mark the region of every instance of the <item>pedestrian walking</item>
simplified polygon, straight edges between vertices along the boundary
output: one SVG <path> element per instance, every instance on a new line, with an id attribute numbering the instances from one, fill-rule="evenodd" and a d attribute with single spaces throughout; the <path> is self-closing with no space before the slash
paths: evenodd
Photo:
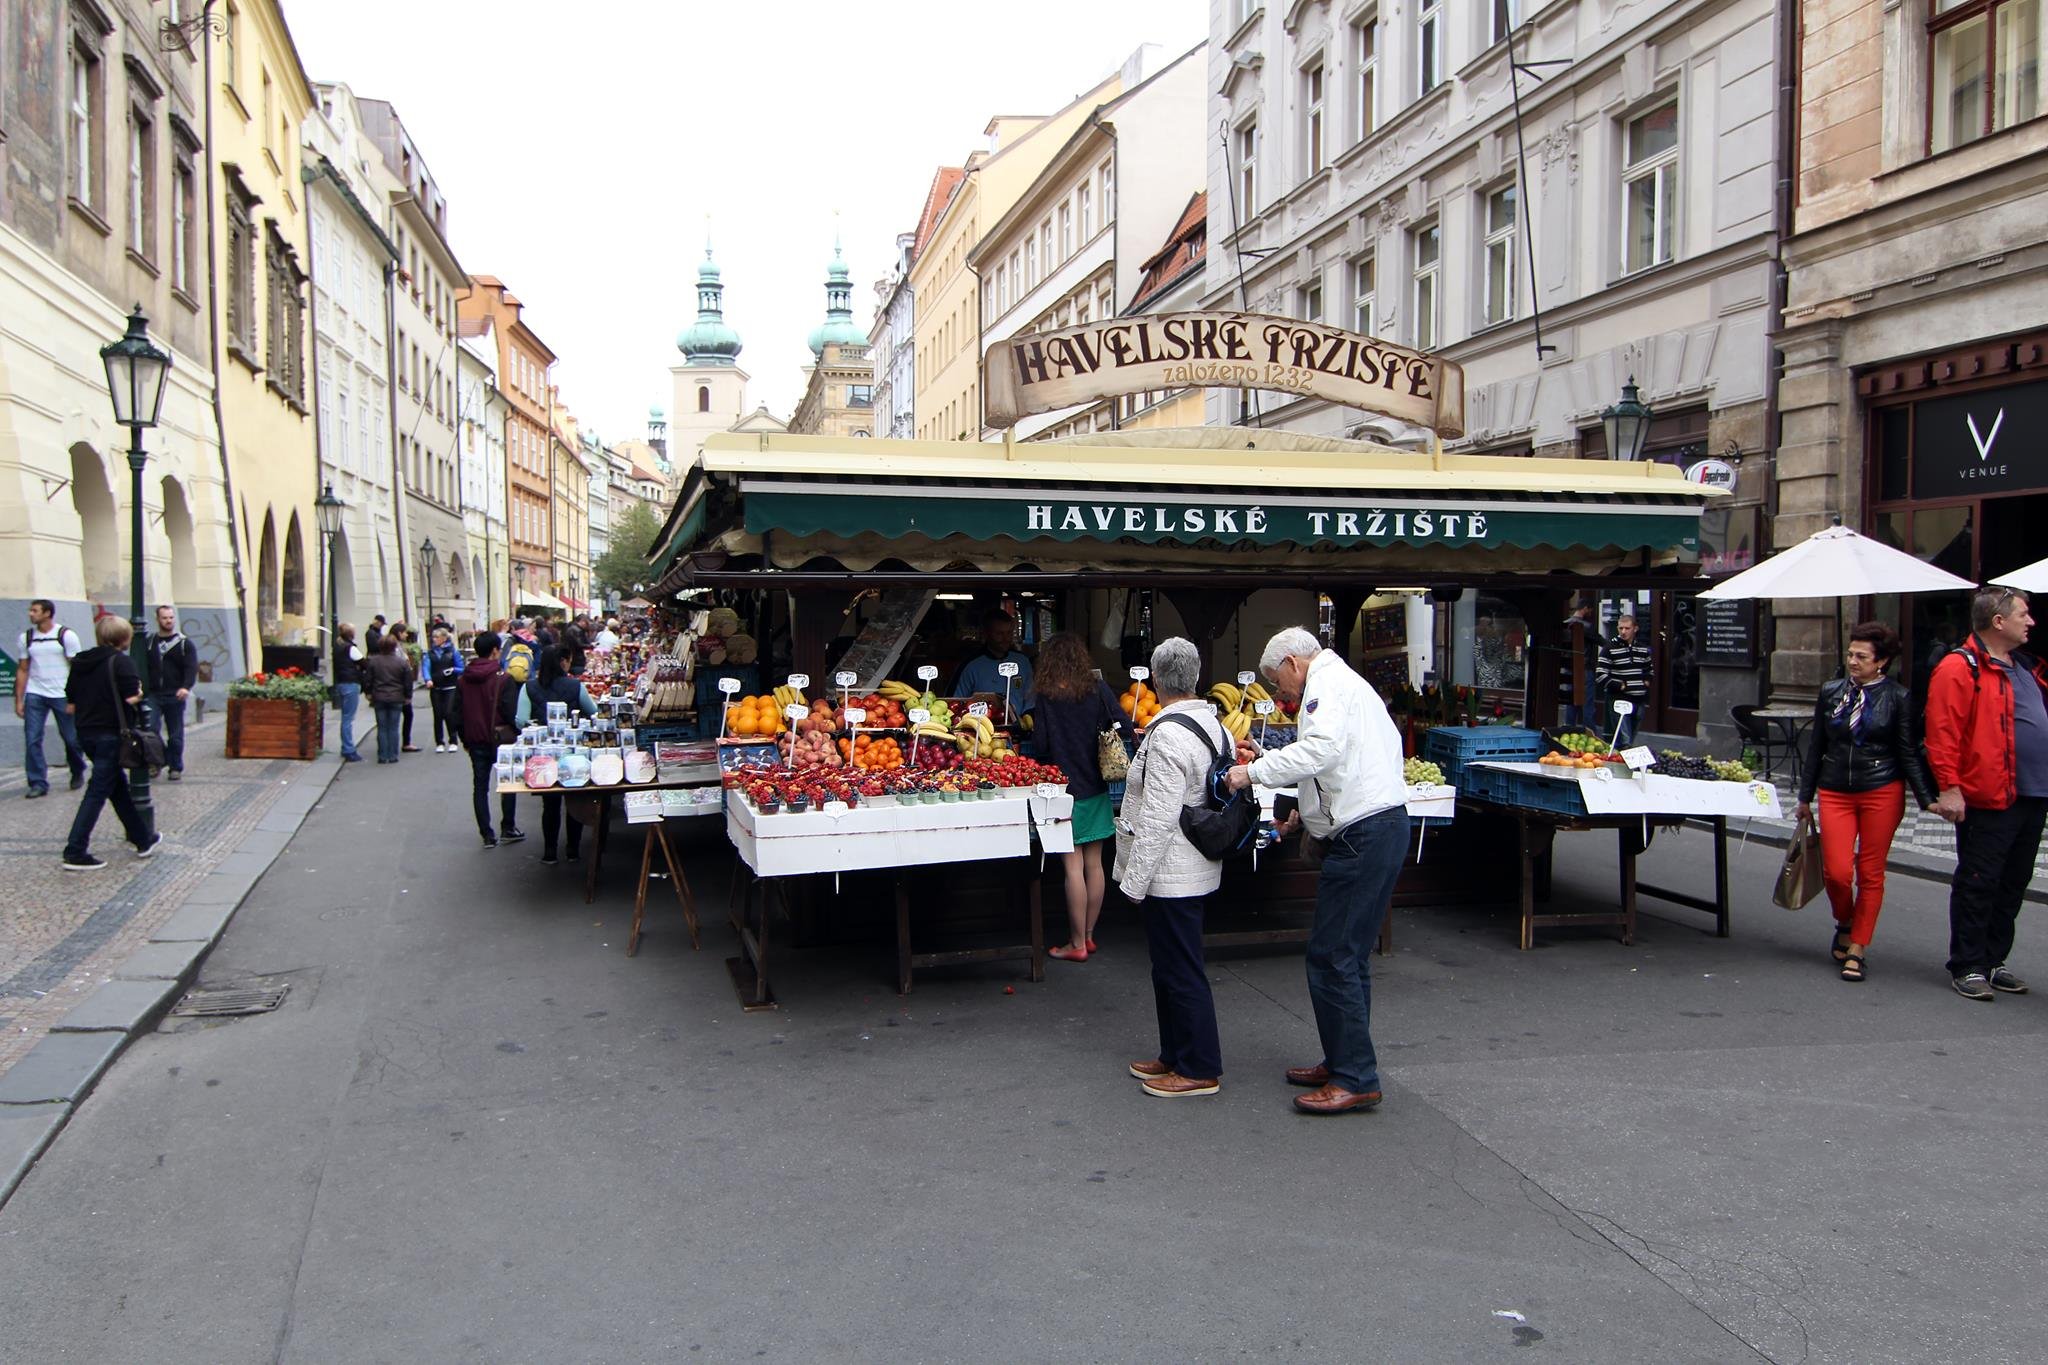
<path id="1" fill-rule="evenodd" d="M 1287 1070 L 1288 1082 L 1311 1089 L 1294 1100 L 1296 1110 L 1317 1115 L 1375 1108 L 1383 1098 L 1370 1026 L 1370 962 L 1405 855 L 1409 832 L 1402 742 L 1377 692 L 1304 628 L 1279 631 L 1266 645 L 1259 667 L 1284 702 L 1297 703 L 1297 737 L 1291 744 L 1231 768 L 1228 782 L 1233 791 L 1255 782 L 1271 788 L 1297 787 L 1299 804 L 1284 826 L 1306 831 L 1310 860 L 1320 860 L 1315 911 L 1306 953 L 1307 982 L 1323 1050 L 1321 1062 Z"/>
<path id="2" fill-rule="evenodd" d="M 1652 655 L 1649 645 L 1637 641 L 1638 624 L 1634 615 L 1622 615 L 1617 621 L 1615 638 L 1604 643 L 1599 653 L 1595 677 L 1606 701 L 1628 700 L 1633 708 L 1630 714 L 1620 717 L 1614 742 L 1618 749 L 1633 744 L 1643 710 L 1649 698 L 1652 673 Z"/>
<path id="3" fill-rule="evenodd" d="M 1129 719 L 1123 715 L 1116 696 L 1095 672 L 1085 643 L 1075 634 L 1061 633 L 1047 638 L 1041 647 L 1033 710 L 1033 737 L 1040 753 L 1065 773 L 1073 802 L 1073 850 L 1056 855 L 1062 868 L 1070 932 L 1069 943 L 1048 950 L 1057 959 L 1082 963 L 1095 948 L 1094 931 L 1105 895 L 1104 846 L 1116 834 L 1108 784 L 1100 768 L 1100 735 L 1113 730 L 1125 743 L 1134 735 Z"/>
<path id="4" fill-rule="evenodd" d="M 385 632 L 363 667 L 364 674 L 376 719 L 378 764 L 397 763 L 401 749 L 402 710 L 417 674 L 400 647 L 396 632 Z"/>
<path id="5" fill-rule="evenodd" d="M 406 661 L 411 672 L 400 710 L 401 720 L 401 752 L 421 752 L 413 743 L 414 707 L 414 695 L 424 676 L 424 652 L 416 640 L 410 627 L 402 621 L 392 625 L 387 633 L 397 641 L 401 655 Z"/>
<path id="6" fill-rule="evenodd" d="M 513 720 L 514 731 L 524 728 L 529 722 L 546 719 L 548 702 L 563 702 L 574 712 L 594 717 L 598 709 L 585 687 L 566 672 L 561 648 L 548 645 L 541 650 L 535 676 L 520 689 Z M 561 793 L 547 793 L 542 795 L 542 864 L 551 865 L 558 863 L 558 843 L 565 812 Z M 567 819 L 566 856 L 573 861 L 579 857 L 583 825 L 571 814 Z"/>
<path id="7" fill-rule="evenodd" d="M 1831 954 L 1845 981 L 1864 981 L 1867 952 L 1881 908 L 1890 846 L 1903 816 L 1907 787 L 1922 810 L 1932 805 L 1935 795 L 1922 758 L 1909 690 L 1886 674 L 1902 648 L 1898 634 L 1888 625 L 1870 621 L 1852 629 L 1845 654 L 1846 677 L 1827 682 L 1819 692 L 1803 765 L 1797 817 L 1808 819 L 1818 792 L 1824 883 L 1834 915 Z"/>
<path id="8" fill-rule="evenodd" d="M 22 661 L 15 678 L 15 711 L 25 723 L 26 799 L 36 799 L 48 796 L 48 769 L 44 750 L 45 720 L 54 716 L 70 773 L 70 790 L 78 790 L 85 782 L 85 755 L 79 743 L 73 717 L 65 706 L 66 686 L 74 660 L 82 651 L 76 631 L 56 623 L 54 602 L 38 598 L 29 603 L 29 628 L 19 635 L 16 657 Z"/>
<path id="9" fill-rule="evenodd" d="M 354 726 L 361 699 L 366 653 L 356 642 L 356 631 L 352 624 L 344 622 L 337 625 L 332 656 L 333 689 L 340 712 L 341 758 L 343 762 L 360 762 L 361 758 L 356 745 Z"/>
<path id="10" fill-rule="evenodd" d="M 156 631 L 149 639 L 146 660 L 145 718 L 149 728 L 164 738 L 168 781 L 182 781 L 186 702 L 197 679 L 198 661 L 196 646 L 179 631 L 175 608 L 167 604 L 156 607 Z"/>
<path id="11" fill-rule="evenodd" d="M 459 676 L 456 692 L 461 739 L 472 765 L 474 813 L 485 849 L 497 848 L 501 838 L 510 843 L 524 838 L 515 821 L 516 797 L 508 794 L 500 797 L 500 833 L 494 834 L 491 820 L 489 798 L 493 785 L 498 744 L 512 742 L 518 734 L 504 718 L 504 703 L 516 689 L 504 676 L 499 662 L 500 637 L 493 631 L 480 631 L 473 640 L 474 657 Z"/>
<path id="12" fill-rule="evenodd" d="M 1221 884 L 1221 863 L 1206 858 L 1181 829 L 1181 810 L 1204 803 L 1213 761 L 1231 745 L 1210 705 L 1194 696 L 1201 664 L 1193 642 L 1175 636 L 1159 643 L 1150 657 L 1151 680 L 1162 704 L 1130 765 L 1121 812 L 1115 819 L 1117 881 L 1125 896 L 1141 908 L 1149 951 L 1159 1037 L 1158 1056 L 1128 1065 L 1147 1094 L 1166 1099 L 1217 1094 L 1222 1068 L 1219 1034 L 1202 941 L 1207 902 Z M 1046 704 L 1048 680 L 1057 678 L 1048 640 L 1036 694 L 1038 707 Z M 1109 714 L 1122 714 L 1112 695 Z M 1089 717 L 1096 734 L 1103 728 Z"/>
<path id="13" fill-rule="evenodd" d="M 444 626 L 434 629 L 423 664 L 424 679 L 429 689 L 436 752 L 455 752 L 459 742 L 460 712 L 457 685 L 464 668 L 460 653 L 448 628 Z"/>
<path id="14" fill-rule="evenodd" d="M 1565 653 L 1560 661 L 1558 693 L 1561 723 L 1566 726 L 1599 725 L 1597 675 L 1600 651 L 1604 642 L 1599 634 L 1592 605 L 1581 603 L 1565 621 Z"/>
<path id="15" fill-rule="evenodd" d="M 90 840 L 101 812 L 111 803 L 138 858 L 151 858 L 161 845 L 163 837 L 150 829 L 135 804 L 122 763 L 122 733 L 140 727 L 143 680 L 128 652 L 134 631 L 127 619 L 110 615 L 101 617 L 95 625 L 96 646 L 77 653 L 67 678 L 65 699 L 91 767 L 91 775 L 73 821 L 63 853 L 62 866 L 65 871 L 98 870 L 107 864 L 90 852 Z"/>
<path id="16" fill-rule="evenodd" d="M 387 625 L 385 616 L 381 613 L 373 615 L 364 635 L 364 646 L 369 655 L 378 652 L 377 647 L 381 639 L 387 632 Z"/>
<path id="17" fill-rule="evenodd" d="M 2005 965 L 2015 940 L 2017 915 L 2032 875 L 2048 809 L 2048 667 L 2023 649 L 2033 624 L 2027 595 L 2011 589 L 1990 588 L 1977 593 L 1971 605 L 1971 636 L 1938 663 L 1930 680 L 1926 708 L 1926 741 L 1929 766 L 1939 793 L 1933 809 L 1956 825 L 1957 866 L 1951 885 L 1949 972 L 1954 989 L 1970 1000 L 1992 1001 L 1996 991 L 2025 994 L 2028 985 Z"/>

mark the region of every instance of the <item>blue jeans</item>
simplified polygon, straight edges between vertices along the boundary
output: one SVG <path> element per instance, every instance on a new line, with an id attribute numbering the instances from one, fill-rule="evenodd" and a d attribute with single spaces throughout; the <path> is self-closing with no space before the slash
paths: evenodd
<path id="1" fill-rule="evenodd" d="M 83 736 L 83 747 L 91 762 L 91 773 L 71 828 L 64 852 L 66 859 L 78 861 L 88 856 L 91 837 L 98 818 L 107 804 L 112 803 L 129 841 L 139 849 L 148 842 L 149 834 L 134 803 L 125 770 L 120 766 L 120 735 L 118 731 L 95 732 Z"/>
<path id="2" fill-rule="evenodd" d="M 402 721 L 402 703 L 379 702 L 374 704 L 377 729 L 377 752 L 379 762 L 398 762 L 400 750 L 400 733 Z"/>
<path id="3" fill-rule="evenodd" d="M 1187 1078 L 1213 1080 L 1221 1077 L 1220 1043 L 1211 986 L 1206 971 L 1202 941 L 1206 896 L 1164 898 L 1148 895 L 1142 907 L 1151 963 L 1151 974 L 1160 1039 L 1158 1058 L 1177 1074 Z"/>
<path id="4" fill-rule="evenodd" d="M 147 726 L 166 740 L 166 765 L 171 772 L 183 772 L 183 765 L 186 701 L 172 692 L 146 695 L 144 701 L 144 719 Z"/>
<path id="5" fill-rule="evenodd" d="M 86 757 L 80 745 L 73 719 L 63 698 L 50 698 L 31 692 L 24 695 L 25 749 L 25 765 L 28 788 L 35 791 L 48 791 L 48 772 L 44 750 L 45 718 L 54 715 L 65 749 L 68 766 L 73 777 L 83 775 L 86 767 Z"/>
<path id="6" fill-rule="evenodd" d="M 1406 852 L 1410 826 L 1405 808 L 1396 807 L 1350 824 L 1332 837 L 1318 880 L 1315 913 L 1306 952 L 1306 977 L 1331 1082 L 1355 1093 L 1376 1091 L 1381 1087 L 1370 1029 L 1370 961 Z"/>
<path id="7" fill-rule="evenodd" d="M 358 756 L 354 732 L 355 721 L 361 698 L 361 685 L 353 683 L 335 684 L 333 689 L 340 709 L 341 723 L 341 754 L 345 758 Z"/>

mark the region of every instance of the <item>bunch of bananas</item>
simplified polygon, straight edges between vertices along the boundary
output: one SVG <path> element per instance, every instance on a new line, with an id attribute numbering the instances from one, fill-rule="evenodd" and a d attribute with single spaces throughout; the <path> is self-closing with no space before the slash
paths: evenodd
<path id="1" fill-rule="evenodd" d="M 1232 682 L 1219 682 L 1211 686 L 1205 698 L 1216 706 L 1224 729 L 1236 739 L 1246 739 L 1256 721 L 1254 706 L 1258 702 L 1274 700 L 1262 683 L 1255 681 L 1242 688 Z M 1284 719 L 1276 709 L 1265 718 L 1268 724 L 1281 724 Z"/>
<path id="2" fill-rule="evenodd" d="M 1223 712 L 1219 718 L 1222 727 L 1233 739 L 1241 741 L 1249 737 L 1253 723 L 1253 716 L 1247 711 L 1237 710 Z"/>
<path id="3" fill-rule="evenodd" d="M 885 698 L 899 702 L 907 708 L 922 705 L 920 693 L 908 684 L 894 680 L 883 681 L 875 690 L 877 694 Z"/>
<path id="4" fill-rule="evenodd" d="M 809 706 L 803 693 L 797 688 L 785 685 L 776 687 L 771 691 L 777 707 L 785 708 L 791 705 Z"/>
<path id="5" fill-rule="evenodd" d="M 971 758 L 996 758 L 1008 756 L 1014 752 L 1010 747 L 1007 739 L 986 716 L 964 715 L 957 719 L 954 741 L 962 755 Z"/>

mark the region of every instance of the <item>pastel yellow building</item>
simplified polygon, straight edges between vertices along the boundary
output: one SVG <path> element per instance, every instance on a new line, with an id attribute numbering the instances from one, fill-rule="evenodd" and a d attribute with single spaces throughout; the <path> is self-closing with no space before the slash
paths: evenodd
<path id="1" fill-rule="evenodd" d="M 210 216 L 218 275 L 218 377 L 251 662 L 260 665 L 260 642 L 315 643 L 317 614 L 316 442 L 306 314 L 307 221 L 300 172 L 300 133 L 315 98 L 278 5 L 269 0 L 227 0 L 207 40 L 216 168 Z"/>
<path id="2" fill-rule="evenodd" d="M 912 268 L 910 277 L 915 303 L 914 342 L 915 393 L 914 422 L 918 439 L 976 439 L 981 431 L 979 287 L 966 261 L 984 229 L 999 220 L 1034 181 L 1092 110 L 1121 91 L 1123 77 L 1119 71 L 1050 116 L 996 116 L 984 130 L 986 145 L 967 159 L 964 176 Z"/>

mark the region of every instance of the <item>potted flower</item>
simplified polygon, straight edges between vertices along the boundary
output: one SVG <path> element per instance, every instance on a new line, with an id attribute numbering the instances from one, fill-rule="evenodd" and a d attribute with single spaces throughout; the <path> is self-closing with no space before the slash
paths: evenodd
<path id="1" fill-rule="evenodd" d="M 282 758 L 310 760 L 319 754 L 324 742 L 324 706 L 329 690 L 319 678 L 293 666 L 270 672 L 257 672 L 229 683 L 225 755 L 230 758 Z"/>

